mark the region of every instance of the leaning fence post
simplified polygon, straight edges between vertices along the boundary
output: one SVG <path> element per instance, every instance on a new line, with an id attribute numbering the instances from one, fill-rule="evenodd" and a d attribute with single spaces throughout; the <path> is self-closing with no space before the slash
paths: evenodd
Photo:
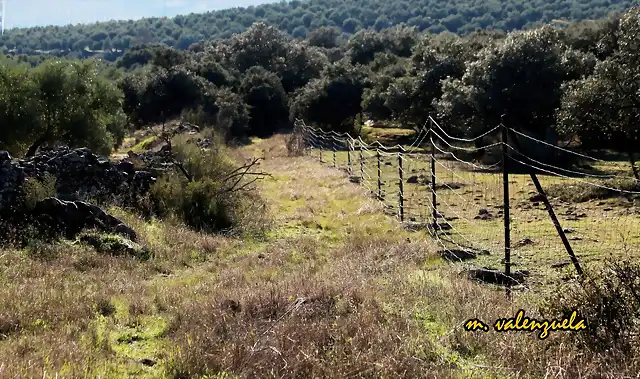
<path id="1" fill-rule="evenodd" d="M 542 200 L 561 240 L 565 248 L 573 263 L 578 275 L 583 276 L 583 271 L 567 237 L 564 230 L 561 226 L 560 223 L 546 194 L 540 183 L 534 170 L 533 171 L 530 166 L 528 169 L 529 173 L 538 193 L 542 196 Z M 512 138 L 512 140 L 516 148 L 516 152 L 521 150 L 517 137 L 513 131 L 505 127 L 506 130 L 510 131 Z"/>
<path id="2" fill-rule="evenodd" d="M 377 168 L 377 179 L 378 199 L 382 201 L 382 191 L 381 170 L 381 157 L 380 150 L 376 148 Z"/>
<path id="3" fill-rule="evenodd" d="M 398 197 L 399 207 L 400 221 L 403 222 L 404 220 L 404 205 L 403 198 L 404 200 L 403 193 L 403 165 L 402 152 L 398 152 L 398 162 L 399 184 L 399 190 Z"/>
<path id="4" fill-rule="evenodd" d="M 505 256 L 504 258 L 506 282 L 506 293 L 509 298 L 511 295 L 510 281 L 511 279 L 511 266 L 510 255 L 511 251 L 510 230 L 510 210 L 509 187 L 508 162 L 507 148 L 508 138 L 508 131 L 505 125 L 501 124 L 502 133 L 501 137 L 502 143 L 503 187 L 504 219 L 504 230 Z"/>
<path id="5" fill-rule="evenodd" d="M 320 135 L 319 138 L 319 162 L 322 163 L 323 163 L 322 156 L 322 152 L 324 145 L 324 135 Z"/>

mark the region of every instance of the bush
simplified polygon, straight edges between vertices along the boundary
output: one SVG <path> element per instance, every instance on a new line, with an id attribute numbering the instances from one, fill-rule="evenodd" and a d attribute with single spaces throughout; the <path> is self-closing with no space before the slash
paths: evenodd
<path id="1" fill-rule="evenodd" d="M 230 159 L 221 141 L 222 137 L 212 134 L 212 146 L 205 151 L 186 136 L 178 136 L 172 144 L 176 157 L 177 169 L 160 177 L 151 189 L 151 196 L 156 206 L 156 211 L 160 217 L 176 217 L 190 227 L 196 230 L 208 232 L 218 232 L 231 229 L 243 230 L 246 213 L 252 208 L 246 204 L 258 204 L 259 200 L 248 186 L 242 190 L 232 189 L 235 183 L 240 177 L 233 174 L 240 172 Z"/>
<path id="2" fill-rule="evenodd" d="M 640 329 L 640 264 L 628 262 L 609 261 L 600 269 L 587 275 L 585 279 L 562 288 L 547 307 L 552 313 L 559 313 L 565 316 L 576 310 L 579 316 L 585 319 L 587 324 L 587 330 L 568 334 L 573 338 L 584 348 L 594 351 L 601 352 L 613 350 L 627 354 L 637 348 Z"/>
<path id="3" fill-rule="evenodd" d="M 616 189 L 635 192 L 640 191 L 640 184 L 637 180 L 630 178 L 615 178 L 602 181 L 603 187 L 598 187 L 585 183 L 581 183 L 569 185 L 563 184 L 556 184 L 549 186 L 547 192 L 550 197 L 556 197 L 564 201 L 573 202 L 585 202 L 591 200 L 601 200 L 610 198 L 630 196 L 628 194 L 622 193 Z M 604 187 L 614 188 L 610 189 Z"/>
<path id="4" fill-rule="evenodd" d="M 56 197 L 56 178 L 52 175 L 48 173 L 45 173 L 42 178 L 38 179 L 32 178 L 26 181 L 26 183 L 22 186 L 20 195 L 24 213 L 30 212 L 35 207 L 36 203 L 46 198 L 52 197 Z"/>
<path id="5" fill-rule="evenodd" d="M 159 200 L 159 211 L 161 216 L 166 217 L 172 214 L 178 217 L 187 225 L 197 230 L 218 231 L 232 226 L 231 216 L 229 210 L 231 204 L 227 204 L 215 195 L 219 190 L 219 184 L 208 178 L 189 182 L 181 179 L 178 175 L 171 175 L 160 178 L 152 189 L 153 196 Z"/>

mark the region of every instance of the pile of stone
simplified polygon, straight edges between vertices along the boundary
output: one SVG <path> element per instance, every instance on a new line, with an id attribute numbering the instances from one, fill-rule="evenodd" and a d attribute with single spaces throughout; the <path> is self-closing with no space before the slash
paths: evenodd
<path id="1" fill-rule="evenodd" d="M 56 179 L 55 197 L 72 201 L 89 199 L 98 200 L 119 198 L 126 202 L 132 196 L 146 193 L 157 177 L 149 171 L 137 170 L 135 165 L 128 160 L 117 162 L 112 162 L 108 159 L 94 154 L 87 148 L 72 149 L 65 147 L 55 149 L 46 150 L 33 157 L 22 159 L 14 159 L 6 152 L 0 152 L 0 215 L 4 209 L 13 205 L 21 187 L 29 180 L 42 180 L 48 175 Z"/>
<path id="2" fill-rule="evenodd" d="M 0 151 L 0 220 L 11 223 L 31 218 L 47 228 L 57 229 L 70 237 L 85 228 L 96 228 L 106 232 L 126 235 L 130 239 L 135 240 L 135 232 L 119 220 L 85 201 L 116 201 L 123 205 L 132 205 L 147 193 L 156 180 L 157 174 L 152 170 L 146 170 L 128 158 L 114 163 L 107 158 L 94 154 L 87 148 L 71 149 L 67 147 L 59 147 L 54 149 L 44 150 L 32 157 L 23 159 L 14 159 L 7 151 Z M 30 181 L 44 181 L 47 177 L 55 179 L 55 194 L 35 204 L 29 215 L 21 214 L 23 210 L 21 201 L 25 186 Z"/>

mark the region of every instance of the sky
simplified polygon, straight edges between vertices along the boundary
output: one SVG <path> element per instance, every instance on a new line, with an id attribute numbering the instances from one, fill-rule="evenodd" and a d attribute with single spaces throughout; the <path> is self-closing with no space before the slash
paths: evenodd
<path id="1" fill-rule="evenodd" d="M 276 0 L 6 0 L 5 28 L 53 25 L 62 25 L 82 23 L 92 23 L 98 21 L 138 19 L 145 17 L 172 17 L 179 14 L 199 13 L 214 10 L 236 7 L 243 7 L 271 2 Z"/>

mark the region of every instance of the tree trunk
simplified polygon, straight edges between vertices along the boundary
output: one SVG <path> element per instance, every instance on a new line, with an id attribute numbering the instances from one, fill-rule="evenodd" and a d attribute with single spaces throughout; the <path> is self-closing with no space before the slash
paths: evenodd
<path id="1" fill-rule="evenodd" d="M 634 154 L 633 152 L 628 152 L 628 155 L 629 159 L 632 169 L 634 176 L 636 180 L 640 181 L 640 171 L 636 165 Z"/>
<path id="2" fill-rule="evenodd" d="M 33 157 L 36 153 L 39 147 L 43 144 L 48 141 L 49 137 L 49 133 L 45 133 L 31 144 L 25 155 L 27 157 Z"/>

